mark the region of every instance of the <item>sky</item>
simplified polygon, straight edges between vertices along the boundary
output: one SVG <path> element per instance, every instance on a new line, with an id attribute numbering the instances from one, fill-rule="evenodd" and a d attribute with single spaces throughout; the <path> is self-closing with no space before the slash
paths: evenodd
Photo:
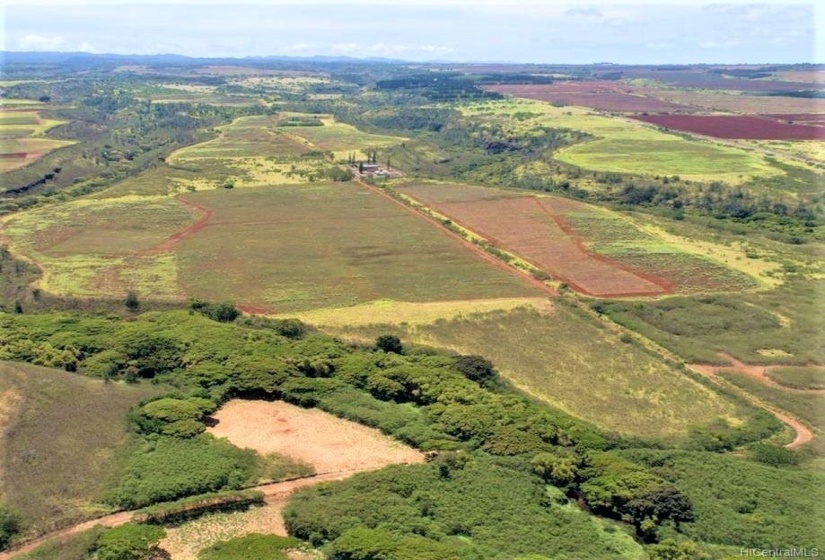
<path id="1" fill-rule="evenodd" d="M 569 2 L 558 0 L 322 0 L 246 0 L 234 5 L 225 1 L 99 0 L 1 0 L 0 46 L 9 51 L 78 51 L 126 54 L 179 54 L 196 57 L 297 56 L 321 55 L 394 58 L 414 61 L 501 62 L 576 64 L 607 62 L 626 64 L 765 63 L 825 62 L 825 10 L 810 3 L 774 0 L 764 3 L 730 0 L 720 3 L 657 0 Z"/>

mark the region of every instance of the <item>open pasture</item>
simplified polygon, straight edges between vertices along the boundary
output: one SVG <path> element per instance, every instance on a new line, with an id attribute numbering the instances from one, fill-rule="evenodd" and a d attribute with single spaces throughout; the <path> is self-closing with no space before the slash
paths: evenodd
<path id="1" fill-rule="evenodd" d="M 704 256 L 687 252 L 640 229 L 618 214 L 579 202 L 557 197 L 524 195 L 509 191 L 455 184 L 422 183 L 399 186 L 399 191 L 420 201 L 486 238 L 499 248 L 518 254 L 536 266 L 580 292 L 601 297 L 615 297 L 665 294 L 674 291 L 685 293 L 736 290 L 753 287 L 757 284 L 747 275 L 731 269 Z"/>
<path id="2" fill-rule="evenodd" d="M 775 367 L 766 369 L 765 374 L 773 381 L 783 386 L 794 389 L 803 390 L 825 390 L 825 368 L 808 367 L 802 366 L 800 367 Z"/>
<path id="3" fill-rule="evenodd" d="M 511 118 L 517 113 L 535 113 L 532 117 L 518 124 L 519 128 L 526 132 L 541 126 L 578 130 L 592 135 L 594 139 L 563 148 L 552 155 L 555 159 L 590 170 L 645 175 L 678 175 L 684 179 L 700 181 L 723 181 L 734 184 L 743 182 L 752 176 L 769 176 L 781 173 L 765 161 L 763 157 L 745 150 L 704 141 L 688 139 L 657 130 L 646 124 L 631 119 L 594 114 L 586 110 L 574 107 L 554 107 L 548 103 L 528 100 L 508 100 L 471 105 L 464 109 L 465 113 L 483 118 L 486 113 L 492 119 Z"/>
<path id="4" fill-rule="evenodd" d="M 450 238 L 398 205 L 354 183 L 316 183 L 253 189 L 211 191 L 187 195 L 192 202 L 209 208 L 214 215 L 201 231 L 181 241 L 176 251 L 180 268 L 179 278 L 185 293 L 197 297 L 215 300 L 232 298 L 239 303 L 281 313 L 319 308 L 344 307 L 381 299 L 412 302 L 534 296 L 539 294 L 516 277 L 489 264 L 465 249 L 459 241 Z"/>
<path id="5" fill-rule="evenodd" d="M 0 478 L 2 501 L 20 511 L 27 527 L 26 535 L 39 534 L 106 511 L 108 507 L 101 504 L 108 483 L 118 472 L 120 460 L 131 446 L 125 420 L 127 411 L 141 400 L 162 391 L 158 386 L 111 384 L 67 372 L 14 363 L 0 362 L 0 402 L 5 413 L 0 428 L 1 448 Z"/>
<path id="6" fill-rule="evenodd" d="M 659 126 L 718 138 L 733 139 L 794 140 L 820 140 L 825 139 L 825 127 L 795 124 L 789 124 L 772 119 L 748 116 L 708 115 L 643 115 L 632 117 L 638 120 Z"/>
<path id="7" fill-rule="evenodd" d="M 164 249 L 162 244 L 196 220 L 197 212 L 177 200 L 166 197 L 133 197 L 129 198 L 94 200 L 88 199 L 75 201 L 60 205 L 52 205 L 17 215 L 6 222 L 3 232 L 16 252 L 37 263 L 44 272 L 37 286 L 48 292 L 60 295 L 89 297 L 98 296 L 121 297 L 132 288 L 156 298 L 176 298 L 180 296 L 177 286 L 175 256 Z"/>
<path id="8" fill-rule="evenodd" d="M 680 371 L 668 365 L 633 343 L 623 342 L 619 336 L 565 305 L 558 304 L 553 312 L 524 307 L 511 310 L 469 315 L 446 321 L 437 321 L 428 325 L 402 326 L 345 327 L 329 329 L 333 333 L 370 339 L 381 333 L 394 332 L 405 340 L 451 349 L 462 354 L 480 354 L 491 360 L 502 375 L 527 393 L 605 430 L 645 437 L 679 438 L 686 435 L 689 427 L 709 424 L 720 417 L 735 424 L 743 419 L 735 405 L 720 395 L 697 383 Z"/>

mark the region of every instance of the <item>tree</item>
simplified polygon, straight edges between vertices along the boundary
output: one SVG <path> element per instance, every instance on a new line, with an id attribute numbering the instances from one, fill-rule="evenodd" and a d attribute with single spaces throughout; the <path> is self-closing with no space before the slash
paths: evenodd
<path id="1" fill-rule="evenodd" d="M 7 548 L 11 539 L 20 529 L 19 517 L 10 509 L 0 504 L 0 550 L 3 550 Z"/>
<path id="2" fill-rule="evenodd" d="M 454 366 L 456 370 L 462 373 L 465 377 L 482 385 L 484 385 L 495 379 L 497 375 L 492 363 L 481 356 L 475 355 L 463 355 L 456 358 Z"/>
<path id="3" fill-rule="evenodd" d="M 137 293 L 131 290 L 127 292 L 127 294 L 124 303 L 126 309 L 132 312 L 139 310 L 141 304 L 140 303 Z"/>
<path id="4" fill-rule="evenodd" d="M 403 348 L 401 341 L 397 336 L 385 334 L 380 336 L 376 340 L 376 348 L 388 353 L 402 354 Z"/>
<path id="5" fill-rule="evenodd" d="M 574 451 L 562 448 L 557 452 L 548 452 L 540 453 L 531 460 L 531 465 L 535 473 L 542 477 L 545 481 L 560 487 L 565 487 L 570 485 L 578 478 L 580 467 L 582 460 Z"/>
<path id="6" fill-rule="evenodd" d="M 166 535 L 163 528 L 152 525 L 136 524 L 131 523 L 110 529 L 101 535 L 96 544 L 97 551 L 96 558 L 100 560 L 143 560 L 149 555 L 151 547 Z"/>

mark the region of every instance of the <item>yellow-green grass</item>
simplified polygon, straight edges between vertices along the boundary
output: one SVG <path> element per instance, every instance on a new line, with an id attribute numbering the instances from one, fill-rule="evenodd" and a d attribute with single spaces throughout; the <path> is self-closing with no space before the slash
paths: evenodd
<path id="1" fill-rule="evenodd" d="M 8 98 L 0 98 L 0 107 L 12 106 L 16 107 L 25 106 L 38 106 L 43 105 L 41 101 L 28 99 Z M 1 88 L 6 86 L 0 85 Z M 15 82 L 18 83 L 24 83 L 22 82 Z"/>
<path id="2" fill-rule="evenodd" d="M 39 112 L 35 110 L 27 111 L 4 111 L 0 110 L 0 138 L 20 137 L 41 135 L 51 128 L 65 123 L 66 121 L 42 118 Z"/>
<path id="3" fill-rule="evenodd" d="M 668 134 L 640 122 L 625 118 L 602 115 L 577 107 L 554 107 L 548 103 L 524 100 L 510 100 L 501 102 L 489 102 L 468 107 L 465 112 L 472 115 L 510 116 L 517 112 L 535 113 L 537 116 L 512 124 L 514 130 L 530 131 L 539 126 L 572 129 L 592 134 L 596 138 L 556 151 L 553 156 L 560 161 L 597 171 L 654 175 L 676 175 L 689 180 L 737 183 L 754 176 L 776 175 L 780 173 L 757 154 L 708 141 L 690 140 L 676 134 Z"/>
<path id="4" fill-rule="evenodd" d="M 348 124 L 335 122 L 332 118 L 326 118 L 322 120 L 324 126 L 306 126 L 284 127 L 282 128 L 290 134 L 302 138 L 319 150 L 333 152 L 336 161 L 346 161 L 350 153 L 355 153 L 358 158 L 365 159 L 365 150 L 384 148 L 400 144 L 409 139 L 403 137 L 373 134 L 366 133 Z"/>
<path id="5" fill-rule="evenodd" d="M 15 402 L 14 408 L 2 428 L 2 501 L 20 511 L 27 527 L 26 534 L 31 535 L 45 532 L 107 511 L 107 506 L 100 504 L 108 482 L 117 474 L 121 458 L 125 457 L 133 442 L 127 432 L 126 415 L 129 409 L 143 399 L 161 392 L 159 386 L 109 383 L 57 370 L 0 361 L 0 391 L 3 395 L 2 403 Z M 11 393 L 17 396 L 12 402 Z"/>
<path id="6" fill-rule="evenodd" d="M 801 140 L 794 141 L 790 140 L 739 140 L 737 143 L 744 146 L 753 146 L 769 153 L 773 153 L 777 155 L 808 160 L 819 163 L 825 163 L 825 142 L 821 141 Z"/>
<path id="7" fill-rule="evenodd" d="M 323 327 L 336 327 L 382 325 L 390 324 L 395 325 L 420 325 L 433 323 L 439 320 L 451 320 L 474 314 L 501 310 L 505 311 L 527 306 L 546 312 L 552 309 L 552 305 L 547 298 L 539 298 L 523 297 L 519 298 L 503 298 L 468 300 L 418 302 L 396 301 L 384 299 L 344 308 L 319 309 L 282 315 L 281 317 L 295 317 L 306 323 Z"/>
<path id="8" fill-rule="evenodd" d="M 825 369 L 821 368 L 807 367 L 800 367 L 796 368 L 771 368 L 766 371 L 767 376 L 781 385 L 791 388 L 807 390 L 810 389 L 816 389 L 820 390 L 825 389 Z"/>
<path id="9" fill-rule="evenodd" d="M 232 299 L 241 304 L 260 306 L 273 313 L 301 311 L 318 308 L 345 307 L 382 299 L 414 302 L 539 296 L 536 290 L 512 275 L 489 264 L 408 210 L 354 183 L 319 183 L 254 189 L 205 191 L 187 195 L 194 202 L 214 210 L 211 226 L 181 241 L 177 249 L 180 282 L 187 295 L 213 300 Z"/>
<path id="10" fill-rule="evenodd" d="M 238 118 L 230 124 L 220 128 L 221 134 L 215 139 L 178 150 L 171 154 L 167 159 L 170 163 L 191 166 L 192 161 L 204 158 L 223 158 L 265 156 L 278 156 L 295 157 L 309 151 L 306 147 L 295 141 L 276 126 L 278 118 L 267 116 L 256 116 Z"/>
<path id="11" fill-rule="evenodd" d="M 177 286 L 177 260 L 174 253 L 154 249 L 171 235 L 186 228 L 194 219 L 193 211 L 173 199 L 165 197 L 124 197 L 104 200 L 85 199 L 40 208 L 18 214 L 6 220 L 4 233 L 15 253 L 38 264 L 43 273 L 37 284 L 39 288 L 56 295 L 95 297 L 106 296 L 121 297 L 131 288 L 156 298 L 176 298 L 180 296 Z"/>
<path id="12" fill-rule="evenodd" d="M 820 394 L 813 393 L 807 394 L 766 385 L 745 374 L 732 370 L 720 370 L 718 374 L 728 381 L 750 393 L 768 405 L 789 413 L 807 424 L 814 429 L 817 434 L 821 434 L 825 426 L 825 401 Z"/>
<path id="13" fill-rule="evenodd" d="M 384 333 L 397 333 L 403 340 L 448 348 L 463 354 L 480 354 L 491 360 L 502 375 L 526 392 L 605 430 L 630 435 L 676 439 L 686 436 L 690 427 L 708 424 L 721 417 L 734 426 L 743 420 L 736 406 L 725 398 L 693 380 L 684 373 L 664 363 L 635 344 L 622 341 L 619 336 L 564 305 L 558 305 L 552 314 L 526 307 L 439 321 L 426 325 L 355 327 L 331 328 L 330 333 L 368 339 Z"/>

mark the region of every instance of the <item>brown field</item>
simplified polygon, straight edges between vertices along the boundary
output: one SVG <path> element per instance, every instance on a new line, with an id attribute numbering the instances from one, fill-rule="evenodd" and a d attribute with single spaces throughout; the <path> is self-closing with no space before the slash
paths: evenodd
<path id="1" fill-rule="evenodd" d="M 731 139 L 795 140 L 818 140 L 825 139 L 825 127 L 790 124 L 771 119 L 750 116 L 730 115 L 645 115 L 632 117 L 638 120 L 660 126 L 718 138 Z"/>
<path id="2" fill-rule="evenodd" d="M 213 417 L 219 422 L 207 431 L 218 437 L 225 437 L 236 446 L 253 449 L 263 454 L 277 452 L 312 465 L 317 473 L 357 472 L 377 469 L 392 464 L 422 462 L 424 458 L 421 453 L 383 435 L 377 430 L 344 420 L 317 409 L 305 409 L 280 401 L 271 402 L 267 401 L 235 400 L 224 405 Z"/>
<path id="3" fill-rule="evenodd" d="M 487 90 L 519 97 L 569 105 L 588 107 L 603 111 L 618 112 L 653 112 L 692 111 L 691 107 L 673 102 L 661 100 L 643 93 L 637 88 L 614 82 L 574 82 L 568 83 L 533 85 L 497 85 L 485 87 Z"/>
<path id="4" fill-rule="evenodd" d="M 513 196 L 507 193 L 497 198 L 478 199 L 483 194 L 471 188 L 468 201 L 440 202 L 432 197 L 433 186 L 408 185 L 398 189 L 403 193 L 413 197 L 443 213 L 459 224 L 482 235 L 498 247 L 512 251 L 577 291 L 593 296 L 608 297 L 659 295 L 671 292 L 671 287 L 661 279 L 632 271 L 624 265 L 588 250 L 582 241 L 564 220 L 563 213 L 587 207 L 574 201 L 552 197 Z"/>

